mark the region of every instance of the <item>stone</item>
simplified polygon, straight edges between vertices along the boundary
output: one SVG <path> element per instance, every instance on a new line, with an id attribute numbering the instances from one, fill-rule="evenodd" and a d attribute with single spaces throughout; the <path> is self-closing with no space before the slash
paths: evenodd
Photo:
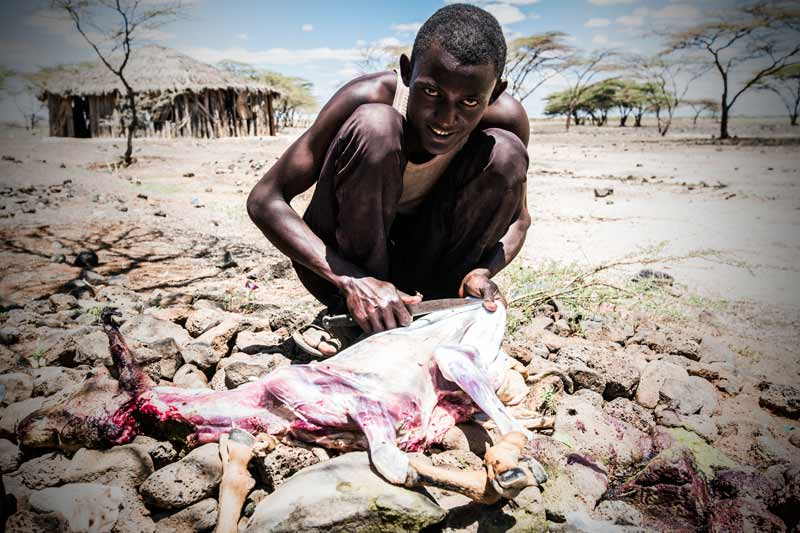
<path id="1" fill-rule="evenodd" d="M 780 487 L 772 480 L 760 474 L 756 470 L 736 469 L 725 469 L 717 472 L 712 482 L 712 486 L 718 498 L 732 499 L 737 498 L 745 498 L 759 501 L 771 507 L 775 502 L 776 494 Z"/>
<path id="2" fill-rule="evenodd" d="M 24 360 L 16 353 L 3 346 L 0 345 L 0 373 L 4 373 L 12 371 L 24 366 Z"/>
<path id="3" fill-rule="evenodd" d="M 629 526 L 641 526 L 643 521 L 642 513 L 632 505 L 623 501 L 617 500 L 604 500 L 595 508 L 595 513 L 598 518 L 612 522 L 614 525 Z"/>
<path id="4" fill-rule="evenodd" d="M 445 516 L 445 511 L 424 495 L 386 482 L 371 469 L 367 453 L 356 452 L 346 454 L 303 470 L 284 483 L 274 492 L 261 501 L 244 529 L 246 533 L 269 531 L 275 533 L 301 531 L 363 532 L 370 531 L 403 532 L 408 531 L 418 531 L 430 525 L 440 522 Z"/>
<path id="5" fill-rule="evenodd" d="M 2 395 L 0 395 L 0 405 L 6 405 L 28 399 L 31 397 L 33 389 L 33 380 L 28 374 L 22 373 L 8 373 L 0 375 L 0 391 L 2 391 Z"/>
<path id="6" fill-rule="evenodd" d="M 582 319 L 580 325 L 580 331 L 584 338 L 593 342 L 600 341 L 608 341 L 620 344 L 624 344 L 626 340 L 634 335 L 634 329 L 632 325 L 628 323 L 611 320 L 601 317 Z"/>
<path id="7" fill-rule="evenodd" d="M 0 328 L 0 344 L 7 346 L 12 345 L 18 342 L 20 337 L 20 333 L 18 329 L 14 327 L 9 327 L 8 326 Z"/>
<path id="8" fill-rule="evenodd" d="M 150 307 L 144 310 L 144 314 L 150 315 L 160 320 L 166 320 L 178 324 L 184 324 L 189 316 L 193 311 L 191 307 L 183 305 L 164 308 L 160 307 Z"/>
<path id="9" fill-rule="evenodd" d="M 139 347 L 132 347 L 135 363 L 136 361 L 152 380 L 157 381 L 161 378 L 172 379 L 183 361 L 181 352 L 173 338 L 167 338 Z"/>
<path id="10" fill-rule="evenodd" d="M 492 439 L 487 430 L 478 424 L 469 422 L 451 427 L 444 436 L 441 445 L 446 450 L 468 450 L 480 456 L 484 455 L 487 448 L 493 444 Z"/>
<path id="11" fill-rule="evenodd" d="M 719 395 L 715 387 L 704 379 L 694 376 L 688 376 L 684 378 L 669 378 L 665 379 L 659 391 L 660 397 L 659 403 L 664 405 L 682 415 L 702 414 L 707 416 L 718 414 L 720 409 Z"/>
<path id="12" fill-rule="evenodd" d="M 146 503 L 157 508 L 168 510 L 184 508 L 210 496 L 216 489 L 221 479 L 222 467 L 218 444 L 214 443 L 209 443 L 193 450 L 182 459 L 156 471 L 148 477 L 140 487 L 140 492 Z"/>
<path id="13" fill-rule="evenodd" d="M 792 385 L 764 382 L 759 385 L 760 392 L 759 399 L 759 405 L 775 414 L 796 420 L 800 418 L 800 387 Z"/>
<path id="14" fill-rule="evenodd" d="M 5 474 L 17 470 L 23 459 L 23 454 L 17 445 L 10 441 L 5 439 L 0 439 L 0 474 Z"/>
<path id="15" fill-rule="evenodd" d="M 319 458 L 310 450 L 300 447 L 288 446 L 284 444 L 278 444 L 274 450 L 262 457 L 256 457 L 251 460 L 255 465 L 261 480 L 269 491 L 273 491 L 285 481 L 306 467 L 319 463 Z"/>
<path id="16" fill-rule="evenodd" d="M 49 297 L 49 301 L 51 305 L 53 311 L 62 311 L 74 309 L 78 306 L 78 300 L 73 296 L 69 294 L 54 294 Z"/>
<path id="17" fill-rule="evenodd" d="M 273 351 L 279 351 L 279 346 L 283 341 L 276 333 L 269 331 L 254 332 L 246 331 L 242 331 L 237 336 L 235 346 L 238 351 L 248 354 L 254 354 Z"/>
<path id="18" fill-rule="evenodd" d="M 145 451 L 150 457 L 155 468 L 159 469 L 173 462 L 177 459 L 178 454 L 171 442 L 163 441 L 159 441 L 151 437 L 140 435 L 133 440 L 131 444 L 136 446 L 140 449 Z"/>
<path id="19" fill-rule="evenodd" d="M 763 503 L 745 498 L 716 501 L 709 509 L 707 521 L 709 533 L 730 533 L 761 532 L 770 532 L 781 533 L 786 531 L 786 526 L 781 519 L 769 511 Z"/>
<path id="20" fill-rule="evenodd" d="M 676 379 L 688 379 L 688 374 L 685 369 L 674 364 L 657 360 L 651 361 L 644 366 L 635 396 L 635 401 L 644 407 L 651 409 L 655 408 L 659 401 L 660 397 L 660 392 L 665 380 L 669 378 Z"/>
<path id="21" fill-rule="evenodd" d="M 91 450 L 84 448 L 78 450 L 64 470 L 62 476 L 62 480 L 68 483 L 97 483 L 122 487 L 136 488 L 152 474 L 154 470 L 153 462 L 146 449 L 134 444 L 120 445 L 107 450 Z"/>
<path id="22" fill-rule="evenodd" d="M 110 353 L 107 334 L 98 328 L 93 328 L 89 333 L 85 330 L 71 334 L 72 339 L 75 344 L 75 354 L 73 360 L 75 364 L 85 364 L 91 366 L 113 366 L 113 361 Z"/>
<path id="23" fill-rule="evenodd" d="M 91 269 L 97 267 L 99 264 L 99 260 L 97 255 L 94 251 L 90 250 L 85 250 L 78 253 L 74 262 L 74 266 L 86 269 Z"/>
<path id="24" fill-rule="evenodd" d="M 249 382 L 254 381 L 266 375 L 275 369 L 284 366 L 288 366 L 292 363 L 289 359 L 280 354 L 255 355 L 248 355 L 236 354 L 222 361 L 218 366 L 219 369 L 224 369 L 225 375 L 225 384 L 228 389 L 232 389 Z"/>
<path id="25" fill-rule="evenodd" d="M 66 524 L 56 513 L 44 513 L 25 510 L 19 510 L 8 518 L 5 524 L 5 531 L 8 533 L 21 533 L 42 532 L 63 531 L 67 529 Z"/>
<path id="26" fill-rule="evenodd" d="M 30 370 L 33 381 L 33 386 L 32 395 L 35 397 L 41 396 L 45 397 L 53 395 L 63 391 L 73 390 L 81 385 L 86 375 L 85 371 L 60 367 L 49 366 Z"/>
<path id="27" fill-rule="evenodd" d="M 710 416 L 697 414 L 685 415 L 662 406 L 658 406 L 654 412 L 659 424 L 666 427 L 683 428 L 696 434 L 703 438 L 707 443 L 713 443 L 719 436 L 719 427 L 716 421 Z"/>
<path id="28" fill-rule="evenodd" d="M 634 353 L 618 350 L 614 343 L 597 343 L 567 346 L 559 350 L 555 359 L 556 363 L 569 368 L 569 372 L 577 388 L 589 388 L 603 395 L 605 400 L 609 400 L 619 397 L 631 397 L 636 389 L 645 361 Z"/>
<path id="29" fill-rule="evenodd" d="M 204 373 L 192 364 L 183 364 L 176 372 L 172 380 L 174 386 L 184 388 L 209 388 L 208 381 Z"/>
<path id="30" fill-rule="evenodd" d="M 570 446 L 554 438 L 535 435 L 524 451 L 524 455 L 534 457 L 542 464 L 549 476 L 542 494 L 544 507 L 549 518 L 563 521 L 568 513 L 575 511 L 584 511 L 591 512 L 608 488 L 609 480 L 605 465 L 593 456 L 576 452 Z"/>
<path id="31" fill-rule="evenodd" d="M 201 533 L 213 530 L 217 521 L 217 501 L 212 498 L 207 498 L 196 503 L 178 512 L 156 522 L 156 531 L 159 533 Z"/>
<path id="32" fill-rule="evenodd" d="M 601 406 L 604 412 L 611 416 L 627 423 L 645 433 L 651 433 L 655 426 L 655 420 L 652 413 L 633 401 L 623 398 L 617 398 Z"/>
<path id="33" fill-rule="evenodd" d="M 582 399 L 587 401 L 591 404 L 598 409 L 603 409 L 605 401 L 600 393 L 593 390 L 584 388 L 584 389 L 577 390 L 574 394 L 574 396 Z"/>
<path id="34" fill-rule="evenodd" d="M 549 329 L 557 335 L 564 337 L 571 335 L 571 329 L 567 320 L 561 318 L 552 324 Z"/>
<path id="35" fill-rule="evenodd" d="M 753 454 L 761 460 L 763 464 L 770 465 L 780 463 L 793 463 L 800 464 L 800 451 L 785 441 L 777 439 L 771 435 L 765 434 L 757 437 L 752 448 Z"/>
<path id="36" fill-rule="evenodd" d="M 220 360 L 228 355 L 230 350 L 229 343 L 239 330 L 239 322 L 227 319 L 221 323 L 211 328 L 184 347 L 183 354 L 185 362 L 194 364 L 201 369 L 207 369 L 217 364 Z"/>
<path id="37" fill-rule="evenodd" d="M 442 524 L 435 526 L 435 530 L 450 533 L 462 531 L 510 532 L 515 533 L 547 531 L 547 523 L 545 509 L 542 500 L 542 494 L 539 488 L 532 486 L 522 490 L 513 501 L 504 500 L 492 505 L 484 505 L 476 504 L 460 494 L 451 493 L 433 488 L 425 489 L 431 494 L 438 504 L 449 511 L 445 520 Z"/>
<path id="38" fill-rule="evenodd" d="M 119 329 L 130 345 L 134 341 L 144 345 L 148 345 L 154 343 L 162 341 L 168 338 L 172 338 L 179 348 L 191 341 L 189 334 L 180 326 L 169 321 L 164 320 L 160 320 L 148 315 L 134 315 L 126 321 Z"/>
<path id="39" fill-rule="evenodd" d="M 619 468 L 638 463 L 651 453 L 652 445 L 651 437 L 630 424 L 609 415 L 586 400 L 578 397 L 568 395 L 561 398 L 556 412 L 553 437 L 570 446 L 574 453 L 590 456 L 606 465 L 612 472 Z"/>
<path id="40" fill-rule="evenodd" d="M 678 331 L 668 327 L 658 327 L 642 326 L 637 330 L 636 334 L 627 341 L 629 343 L 635 343 L 642 344 L 659 353 L 663 353 L 680 355 L 696 361 L 700 359 L 700 345 L 697 338 L 686 332 Z"/>
<path id="41" fill-rule="evenodd" d="M 791 444 L 796 447 L 800 448 L 800 428 L 794 428 L 789 432 L 788 439 Z"/>
<path id="42" fill-rule="evenodd" d="M 74 483 L 56 487 L 47 488 L 33 492 L 29 498 L 29 504 L 35 510 L 41 513 L 53 513 L 69 525 L 69 531 L 82 532 L 96 532 L 111 531 L 116 523 L 120 515 L 120 508 L 123 498 L 122 491 L 117 487 L 88 483 Z"/>
<path id="43" fill-rule="evenodd" d="M 554 324 L 554 321 L 549 317 L 545 315 L 539 315 L 531 319 L 529 323 L 522 328 L 522 335 L 527 338 L 534 338 Z"/>
<path id="44" fill-rule="evenodd" d="M 45 402 L 45 398 L 37 397 L 10 404 L 1 411 L 0 418 L 0 436 L 7 436 L 15 437 L 17 425 L 26 417 L 43 406 Z"/>
<path id="45" fill-rule="evenodd" d="M 186 318 L 185 327 L 192 337 L 198 337 L 210 329 L 216 326 L 222 322 L 224 318 L 223 314 L 218 310 L 211 308 L 200 308 L 189 313 Z"/>
<path id="46" fill-rule="evenodd" d="M 700 344 L 699 359 L 700 363 L 709 364 L 720 363 L 736 367 L 738 360 L 738 356 L 729 346 L 717 338 L 708 335 L 703 337 Z"/>
<path id="47" fill-rule="evenodd" d="M 62 482 L 62 475 L 69 463 L 69 459 L 59 453 L 53 452 L 29 460 L 23 463 L 12 473 L 3 476 L 3 482 L 7 493 L 12 494 L 19 500 L 24 498 L 29 491 L 54 486 Z"/>

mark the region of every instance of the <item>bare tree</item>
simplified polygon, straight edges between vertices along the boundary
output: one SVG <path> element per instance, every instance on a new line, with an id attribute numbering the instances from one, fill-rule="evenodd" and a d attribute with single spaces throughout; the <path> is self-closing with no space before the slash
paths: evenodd
<path id="1" fill-rule="evenodd" d="M 514 39 L 508 43 L 508 51 L 505 69 L 505 77 L 509 84 L 509 93 L 521 102 L 533 94 L 539 87 L 558 73 L 559 69 L 569 58 L 573 49 L 563 41 L 567 35 L 565 33 L 553 31 Z"/>
<path id="2" fill-rule="evenodd" d="M 612 70 L 616 68 L 608 61 L 617 54 L 613 51 L 600 49 L 591 52 L 586 55 L 578 54 L 573 55 L 564 65 L 559 74 L 568 82 L 568 87 L 565 93 L 565 100 L 567 108 L 566 119 L 566 129 L 569 130 L 572 118 L 579 103 L 595 77 L 602 72 Z"/>
<path id="3" fill-rule="evenodd" d="M 682 104 L 686 105 L 692 108 L 694 114 L 693 117 L 693 127 L 695 127 L 699 116 L 704 113 L 710 113 L 713 118 L 719 111 L 719 102 L 710 98 L 700 98 L 698 99 L 687 99 L 682 101 Z"/>
<path id="4" fill-rule="evenodd" d="M 787 111 L 792 126 L 797 126 L 798 122 L 798 111 L 800 111 L 800 65 L 790 65 L 760 80 L 756 85 L 756 89 L 769 91 L 774 93 L 780 97 Z"/>
<path id="5" fill-rule="evenodd" d="M 790 4 L 777 4 L 764 2 L 741 7 L 718 17 L 714 21 L 694 26 L 684 31 L 671 33 L 667 53 L 685 50 L 700 50 L 710 54 L 714 65 L 722 80 L 722 93 L 720 99 L 720 139 L 729 139 L 728 123 L 731 109 L 742 94 L 756 85 L 759 81 L 792 64 L 797 64 L 800 53 L 800 39 L 796 38 L 800 27 L 800 10 Z M 746 76 L 738 91 L 730 86 L 732 73 L 739 70 L 744 64 L 756 69 Z"/>
<path id="6" fill-rule="evenodd" d="M 370 43 L 358 49 L 359 57 L 356 63 L 356 67 L 360 75 L 368 74 L 382 70 L 386 60 L 386 47 L 375 43 Z"/>
<path id="7" fill-rule="evenodd" d="M 121 162 L 126 166 L 132 164 L 133 136 L 138 123 L 135 92 L 125 74 L 125 70 L 130 58 L 134 41 L 146 30 L 153 30 L 175 19 L 181 8 L 180 1 L 136 0 L 50 0 L 51 7 L 66 14 L 73 23 L 80 34 L 91 47 L 105 66 L 118 78 L 125 89 L 125 96 L 130 117 L 126 125 L 127 133 L 127 146 Z"/>
<path id="8" fill-rule="evenodd" d="M 692 83 L 700 77 L 712 67 L 710 63 L 684 58 L 680 60 L 668 57 L 668 54 L 660 54 L 650 57 L 632 55 L 627 58 L 626 63 L 631 66 L 641 80 L 650 86 L 653 91 L 654 103 L 653 110 L 656 117 L 658 133 L 663 136 L 667 133 L 670 127 L 676 110 L 687 93 Z"/>

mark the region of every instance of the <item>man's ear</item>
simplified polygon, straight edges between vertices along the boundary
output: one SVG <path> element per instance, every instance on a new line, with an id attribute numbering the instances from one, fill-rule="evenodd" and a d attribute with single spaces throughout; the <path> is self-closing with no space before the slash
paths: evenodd
<path id="1" fill-rule="evenodd" d="M 400 61 L 399 60 L 401 78 L 404 84 L 408 87 L 410 87 L 410 82 L 412 69 L 412 65 L 410 60 L 406 54 L 401 54 Z"/>
<path id="2" fill-rule="evenodd" d="M 494 102 L 505 90 L 507 87 L 507 81 L 503 80 L 498 80 L 495 85 L 490 98 L 490 104 Z"/>

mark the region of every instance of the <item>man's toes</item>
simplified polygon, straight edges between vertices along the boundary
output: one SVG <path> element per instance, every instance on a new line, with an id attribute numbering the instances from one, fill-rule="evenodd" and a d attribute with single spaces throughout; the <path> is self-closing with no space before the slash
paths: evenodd
<path id="1" fill-rule="evenodd" d="M 337 347 L 326 340 L 321 340 L 316 348 L 325 356 L 331 356 L 335 355 L 338 351 Z"/>

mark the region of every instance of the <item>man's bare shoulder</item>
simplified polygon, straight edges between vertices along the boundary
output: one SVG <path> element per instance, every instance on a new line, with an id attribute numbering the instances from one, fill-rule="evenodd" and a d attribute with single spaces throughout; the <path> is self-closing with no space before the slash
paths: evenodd
<path id="1" fill-rule="evenodd" d="M 382 72 L 367 74 L 354 79 L 343 86 L 334 97 L 334 99 L 339 98 L 346 101 L 351 104 L 360 105 L 368 103 L 384 103 L 390 105 L 392 104 L 396 88 L 397 77 L 394 71 L 384 71 Z"/>
<path id="2" fill-rule="evenodd" d="M 489 106 L 480 123 L 481 128 L 495 127 L 507 130 L 515 133 L 527 146 L 530 130 L 529 120 L 525 110 L 521 103 L 507 93 L 502 93 L 495 102 Z"/>

